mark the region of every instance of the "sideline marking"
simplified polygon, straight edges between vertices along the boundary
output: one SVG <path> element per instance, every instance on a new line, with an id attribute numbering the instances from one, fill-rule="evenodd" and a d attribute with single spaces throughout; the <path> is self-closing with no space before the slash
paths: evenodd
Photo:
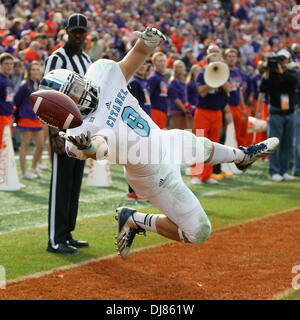
<path id="1" fill-rule="evenodd" d="M 250 223 L 255 222 L 256 222 L 269 218 L 283 214 L 290 213 L 288 212 L 299 211 L 300 209 L 300 207 L 294 207 L 292 208 L 286 209 L 278 212 L 266 214 L 266 215 L 249 219 L 245 221 L 233 223 L 223 227 L 216 228 L 214 232 L 220 232 L 227 229 L 239 226 L 243 226 Z"/>
<path id="2" fill-rule="evenodd" d="M 58 271 L 63 271 L 75 268 L 84 266 L 94 262 L 98 262 L 102 260 L 106 260 L 118 257 L 117 253 L 109 255 L 91 259 L 87 260 L 77 263 L 59 267 L 53 269 L 19 277 L 14 279 L 7 280 L 6 283 L 7 285 L 14 284 L 27 280 L 39 278 L 43 276 L 49 275 L 54 273 Z M 228 226 L 218 228 L 211 233 L 219 232 L 238 226 L 245 225 L 249 223 L 255 222 L 284 214 L 291 212 L 300 210 L 300 207 L 296 207 L 273 213 L 272 213 L 262 217 L 250 219 L 244 222 L 232 224 Z M 176 241 L 171 241 L 171 240 L 164 243 L 157 244 L 139 248 L 131 250 L 131 253 L 134 253 L 155 248 L 162 247 L 168 244 L 172 243 L 176 243 Z"/>
<path id="3" fill-rule="evenodd" d="M 7 285 L 14 284 L 24 281 L 32 279 L 36 279 L 41 277 L 55 273 L 57 273 L 57 271 L 64 271 L 87 265 L 94 262 L 98 262 L 102 260 L 108 260 L 119 256 L 118 255 L 117 253 L 116 253 L 104 256 L 83 261 L 82 261 L 78 263 L 67 265 L 55 268 L 50 270 L 39 272 L 32 274 L 24 276 L 19 277 L 14 279 L 7 280 L 6 283 Z M 171 241 L 161 244 L 151 245 L 146 247 L 138 248 L 130 251 L 133 253 L 150 249 L 161 247 L 168 243 L 170 243 L 173 241 Z"/>

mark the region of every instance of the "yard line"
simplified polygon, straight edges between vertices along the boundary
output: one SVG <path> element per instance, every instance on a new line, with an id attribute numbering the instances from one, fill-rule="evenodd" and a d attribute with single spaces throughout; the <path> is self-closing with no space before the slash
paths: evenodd
<path id="1" fill-rule="evenodd" d="M 14 211 L 4 212 L 0 212 L 0 216 L 9 215 L 16 215 L 20 214 L 24 212 L 36 211 L 47 208 L 47 206 L 44 206 L 40 207 L 27 209 L 23 209 Z"/>
<path id="2" fill-rule="evenodd" d="M 118 198 L 122 198 L 123 200 L 123 193 L 120 193 L 120 195 L 109 195 L 102 199 L 100 198 L 84 199 L 80 199 L 79 202 L 82 203 L 94 203 L 99 202 L 102 204 L 104 203 L 102 202 L 108 199 Z M 26 212 L 35 211 L 48 208 L 48 205 L 41 206 L 41 207 L 26 209 L 22 209 L 13 211 L 5 212 L 0 212 L 0 216 L 7 215 L 22 214 L 20 213 Z"/>
<path id="3" fill-rule="evenodd" d="M 27 156 L 26 154 L 26 160 L 32 160 L 33 159 L 33 155 L 32 154 L 28 154 Z M 49 157 L 49 156 L 45 154 L 46 155 L 42 155 L 42 159 L 48 159 Z M 15 159 L 18 160 L 19 160 L 19 155 L 17 155 L 19 154 L 15 155 Z"/>
<path id="4" fill-rule="evenodd" d="M 270 185 L 274 183 L 267 181 L 263 181 L 265 182 L 255 183 L 257 184 L 243 186 L 235 187 L 227 189 L 224 189 L 216 191 L 211 191 L 204 193 L 200 195 L 200 199 L 203 195 L 203 197 L 207 197 L 215 195 L 229 191 L 243 190 L 246 189 L 256 186 Z"/>

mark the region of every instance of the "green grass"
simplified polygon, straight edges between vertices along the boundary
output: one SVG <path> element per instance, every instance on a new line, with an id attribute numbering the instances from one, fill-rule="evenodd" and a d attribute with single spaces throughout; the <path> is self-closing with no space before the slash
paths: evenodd
<path id="1" fill-rule="evenodd" d="M 300 300 L 300 290 L 298 290 L 294 292 L 286 297 L 285 297 L 281 300 Z"/>
<path id="2" fill-rule="evenodd" d="M 115 208 L 121 205 L 129 205 L 139 209 L 144 212 L 159 213 L 159 211 L 148 203 L 130 203 L 125 201 L 124 197 L 127 190 L 127 184 L 124 179 L 122 167 L 111 165 L 113 187 L 104 188 L 88 187 L 85 182 L 88 178 L 84 177 L 80 199 L 79 215 L 74 237 L 89 241 L 92 247 L 85 249 L 81 249 L 79 254 L 74 256 L 60 255 L 54 255 L 45 251 L 47 243 L 47 218 L 50 172 L 43 172 L 43 177 L 38 180 L 28 181 L 20 180 L 26 184 L 26 188 L 19 191 L 9 192 L 0 192 L 0 265 L 5 266 L 7 279 L 11 279 L 41 271 L 50 270 L 58 267 L 115 253 L 114 236 L 118 226 L 114 219 Z M 232 178 L 222 180 L 219 185 L 208 185 L 194 186 L 190 185 L 188 176 L 183 176 L 184 180 L 199 199 L 212 223 L 213 230 L 233 224 L 291 208 L 300 207 L 300 181 L 269 184 L 267 180 L 267 164 L 259 161 L 249 171 L 242 175 L 236 175 Z M 155 234 L 148 232 L 146 237 L 137 237 L 132 248 L 147 247 L 156 244 L 164 243 L 169 240 Z M 300 298 L 295 292 L 295 300 Z"/>

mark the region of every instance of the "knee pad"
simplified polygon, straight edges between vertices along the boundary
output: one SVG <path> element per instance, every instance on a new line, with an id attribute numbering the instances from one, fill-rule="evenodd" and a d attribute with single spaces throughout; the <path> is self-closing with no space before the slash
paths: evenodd
<path id="1" fill-rule="evenodd" d="M 190 223 L 189 227 L 186 227 L 182 229 L 183 232 L 185 237 L 187 238 L 190 243 L 198 243 L 200 244 L 205 242 L 209 237 L 211 233 L 211 224 L 204 210 L 201 210 L 201 212 L 197 214 L 197 224 L 195 219 L 192 219 L 195 221 L 189 220 L 193 223 Z"/>
<path id="2" fill-rule="evenodd" d="M 211 225 L 208 219 L 207 220 L 207 221 L 201 224 L 196 235 L 196 243 L 204 243 L 209 237 L 211 233 Z"/>

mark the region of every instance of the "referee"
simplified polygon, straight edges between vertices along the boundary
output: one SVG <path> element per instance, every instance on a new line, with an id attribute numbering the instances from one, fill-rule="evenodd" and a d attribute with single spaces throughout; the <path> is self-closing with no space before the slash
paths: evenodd
<path id="1" fill-rule="evenodd" d="M 65 152 L 64 140 L 54 135 L 59 131 L 49 126 L 52 156 L 52 170 L 49 200 L 48 221 L 48 244 L 47 251 L 54 253 L 67 253 L 72 254 L 77 253 L 77 248 L 88 247 L 89 243 L 85 241 L 81 241 L 73 239 L 71 233 L 75 228 L 77 216 L 80 191 L 84 167 L 85 162 L 67 156 Z M 83 76 L 92 62 L 89 56 L 82 50 L 88 29 L 88 23 L 86 17 L 81 14 L 72 14 L 68 19 L 66 28 L 68 40 L 64 46 L 53 53 L 46 61 L 44 75 L 50 71 L 56 69 L 66 69 L 74 71 Z"/>

